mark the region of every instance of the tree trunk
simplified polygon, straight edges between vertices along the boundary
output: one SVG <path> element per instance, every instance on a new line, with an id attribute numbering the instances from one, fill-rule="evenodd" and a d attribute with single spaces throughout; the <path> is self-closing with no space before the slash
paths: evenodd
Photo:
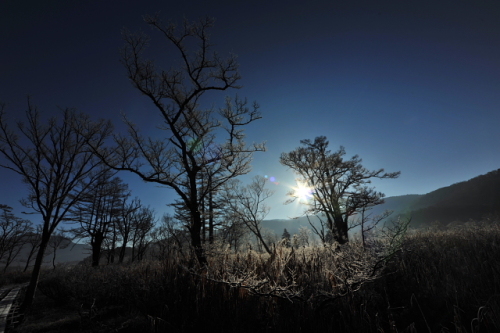
<path id="1" fill-rule="evenodd" d="M 30 251 L 26 260 L 26 264 L 24 268 L 23 272 L 26 272 L 32 260 L 32 256 L 34 255 L 36 248 L 37 247 L 33 246 L 32 247 Z"/>
<path id="2" fill-rule="evenodd" d="M 108 256 L 108 265 L 109 263 L 113 264 L 114 262 L 115 257 L 116 239 L 116 232 L 115 232 L 112 239 L 111 247 L 110 252 Z"/>
<path id="3" fill-rule="evenodd" d="M 201 209 L 201 222 L 202 220 L 201 229 L 201 240 L 202 244 L 205 244 L 206 242 L 206 230 L 205 211 L 205 203 L 204 199 L 201 199 L 200 205 Z"/>
<path id="4" fill-rule="evenodd" d="M 209 244 L 213 244 L 214 240 L 214 212 L 213 197 L 213 193 L 211 190 L 209 193 L 209 240 Z M 211 187 L 211 177 L 209 178 L 210 184 Z"/>
<path id="5" fill-rule="evenodd" d="M 121 263 L 123 263 L 125 255 L 126 249 L 126 247 L 128 243 L 128 233 L 125 233 L 123 236 L 122 246 L 120 248 L 119 258 L 118 262 Z"/>
<path id="6" fill-rule="evenodd" d="M 99 264 L 101 253 L 101 249 L 102 243 L 104 239 L 103 235 L 99 233 L 97 233 L 93 238 L 91 242 L 92 252 L 92 267 L 96 267 L 100 265 Z"/>
<path id="7" fill-rule="evenodd" d="M 190 213 L 192 213 L 193 223 L 189 229 L 191 236 L 191 242 L 195 252 L 196 257 L 198 261 L 201 266 L 207 266 L 208 264 L 203 247 L 202 248 L 201 235 L 200 236 L 201 231 L 203 222 L 199 211 L 195 211 Z"/>
<path id="8" fill-rule="evenodd" d="M 125 255 L 126 245 L 126 243 L 124 243 L 121 247 L 120 249 L 119 258 L 118 262 L 121 263 L 123 263 Z"/>
<path id="9" fill-rule="evenodd" d="M 341 217 L 343 216 L 335 216 L 335 225 L 337 233 L 336 236 L 336 241 L 341 245 L 348 243 L 349 239 L 348 238 L 348 223 Z M 347 216 L 346 219 L 347 221 Z"/>
<path id="10" fill-rule="evenodd" d="M 56 261 L 57 246 L 55 246 L 53 250 L 54 250 L 53 252 L 53 256 L 52 260 L 53 270 L 57 269 L 56 268 L 55 260 Z"/>
<path id="11" fill-rule="evenodd" d="M 40 245 L 35 261 L 29 285 L 28 285 L 23 303 L 21 307 L 21 313 L 26 313 L 27 310 L 31 308 L 35 295 L 39 278 L 41 268 L 45 251 L 50 239 L 50 235 L 42 235 L 42 239 Z"/>

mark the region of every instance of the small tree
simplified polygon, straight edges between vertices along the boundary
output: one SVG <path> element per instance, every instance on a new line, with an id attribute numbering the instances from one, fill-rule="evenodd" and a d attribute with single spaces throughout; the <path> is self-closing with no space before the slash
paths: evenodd
<path id="1" fill-rule="evenodd" d="M 291 243 L 291 236 L 289 232 L 288 232 L 286 228 L 285 228 L 283 233 L 282 236 L 282 240 L 284 240 L 284 244 L 286 247 L 290 247 Z"/>
<path id="2" fill-rule="evenodd" d="M 153 234 L 156 243 L 158 247 L 158 254 L 161 258 L 165 258 L 167 254 L 175 253 L 175 255 L 179 254 L 186 259 L 186 255 L 184 248 L 189 246 L 189 236 L 184 224 L 168 214 L 164 214 L 161 219 L 161 223 Z"/>
<path id="3" fill-rule="evenodd" d="M 219 232 L 219 236 L 223 243 L 229 245 L 229 249 L 233 248 L 236 253 L 241 246 L 249 232 L 249 231 L 245 224 L 234 214 L 229 209 L 225 209 L 225 211 L 222 217 L 222 221 L 224 221 L 220 227 Z"/>
<path id="4" fill-rule="evenodd" d="M 271 209 L 263 202 L 270 197 L 274 192 L 266 188 L 265 189 L 266 179 L 260 176 L 254 176 L 252 183 L 245 187 L 241 186 L 238 181 L 233 182 L 227 186 L 225 190 L 227 203 L 229 208 L 235 217 L 245 225 L 256 237 L 258 242 L 264 247 L 265 251 L 271 254 L 272 252 L 265 238 L 266 238 L 261 226 L 262 222 L 268 214 Z"/>
<path id="5" fill-rule="evenodd" d="M 26 243 L 25 245 L 29 246 L 26 257 L 26 263 L 23 272 L 26 272 L 28 268 L 32 261 L 36 258 L 35 255 L 38 252 L 41 241 L 42 231 L 42 227 L 41 225 L 37 225 L 36 230 L 35 230 L 28 234 L 26 239 Z"/>
<path id="6" fill-rule="evenodd" d="M 71 242 L 65 235 L 65 231 L 61 230 L 56 230 L 51 236 L 49 243 L 49 248 L 52 252 L 52 260 L 53 270 L 57 269 L 56 268 L 57 249 L 64 249 L 68 247 L 71 243 Z"/>
<path id="7" fill-rule="evenodd" d="M 119 257 L 118 262 L 123 263 L 126 254 L 126 250 L 131 238 L 133 230 L 134 218 L 134 214 L 142 207 L 140 199 L 136 198 L 129 202 L 126 197 L 121 202 L 122 207 L 120 211 L 121 215 L 117 222 L 116 226 L 118 233 L 121 237 L 122 242 L 119 251 Z"/>
<path id="8" fill-rule="evenodd" d="M 393 212 L 389 210 L 384 211 L 383 213 L 378 215 L 374 215 L 368 211 L 373 207 L 368 206 L 362 207 L 362 208 L 357 217 L 355 217 L 350 225 L 350 230 L 356 227 L 360 227 L 360 231 L 363 247 L 366 248 L 367 246 L 367 236 L 370 232 L 374 231 L 378 224 L 382 221 L 388 218 Z"/>
<path id="9" fill-rule="evenodd" d="M 32 233 L 33 229 L 31 221 L 22 219 L 14 215 L 10 206 L 0 204 L 0 262 L 4 262 L 4 267 L 3 271 L 5 272 L 10 265 L 16 258 L 27 241 L 29 236 Z"/>
<path id="10" fill-rule="evenodd" d="M 87 184 L 91 184 L 99 175 L 98 167 L 101 163 L 88 148 L 88 143 L 93 147 L 100 147 L 103 143 L 105 138 L 110 135 L 111 126 L 109 122 L 91 123 L 87 116 L 68 109 L 63 111 L 60 117 L 50 119 L 46 124 L 41 121 L 39 111 L 28 101 L 28 109 L 26 113 L 27 123 L 17 122 L 17 131 L 11 130 L 6 118 L 5 105 L 0 105 L 0 156 L 5 157 L 0 166 L 18 173 L 30 190 L 28 197 L 22 201 L 24 206 L 41 215 L 43 224 L 41 241 L 33 269 L 32 276 L 22 307 L 23 311 L 30 307 L 34 298 L 44 254 L 52 234 L 61 222 L 65 220 L 69 211 L 87 190 Z"/>
<path id="11" fill-rule="evenodd" d="M 114 229 L 121 214 L 122 205 L 122 201 L 128 197 L 128 186 L 118 177 L 113 177 L 115 173 L 108 169 L 101 173 L 99 178 L 95 179 L 86 192 L 72 210 L 73 218 L 78 221 L 79 227 L 72 229 L 74 236 L 81 239 L 88 239 L 91 247 L 92 255 L 92 266 L 96 268 L 99 264 L 104 243 L 109 237 L 112 237 Z"/>
<path id="12" fill-rule="evenodd" d="M 303 247 L 307 247 L 310 246 L 310 237 L 311 231 L 309 228 L 302 226 L 301 228 L 300 226 L 298 233 L 294 234 L 292 238 L 292 246 L 295 248 Z"/>
<path id="13" fill-rule="evenodd" d="M 131 216 L 132 218 L 131 238 L 132 244 L 132 250 L 131 261 L 138 260 L 142 260 L 147 249 L 151 242 L 152 238 L 150 233 L 155 225 L 155 215 L 154 210 L 149 207 L 141 207 L 140 209 L 133 212 Z"/>
<path id="14" fill-rule="evenodd" d="M 373 178 L 383 179 L 388 178 L 397 178 L 401 172 L 385 173 L 383 168 L 372 172 L 361 165 L 362 160 L 356 155 L 349 160 L 344 160 L 345 151 L 343 147 L 333 153 L 327 149 L 329 143 L 324 135 L 315 138 L 314 143 L 309 140 L 301 140 L 302 146 L 288 153 L 283 153 L 280 158 L 281 164 L 289 167 L 301 178 L 297 179 L 302 185 L 288 194 L 292 196 L 291 201 L 302 198 L 307 207 L 304 214 L 319 215 L 324 218 L 328 229 L 332 232 L 334 240 L 341 244 L 348 242 L 349 218 L 365 208 L 383 203 L 384 194 L 367 186 Z M 305 192 L 304 188 L 308 188 L 309 192 Z M 306 194 L 311 198 L 305 198 Z"/>

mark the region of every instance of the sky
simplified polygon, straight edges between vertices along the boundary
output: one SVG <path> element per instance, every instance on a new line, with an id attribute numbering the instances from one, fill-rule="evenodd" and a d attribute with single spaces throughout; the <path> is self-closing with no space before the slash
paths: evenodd
<path id="1" fill-rule="evenodd" d="M 374 181 L 373 186 L 388 196 L 423 194 L 500 168 L 500 4 L 496 1 L 238 1 L 171 1 L 49 0 L 45 1 L 1 0 L 0 5 L 0 101 L 7 104 L 7 111 L 12 118 L 23 119 L 27 94 L 45 116 L 59 116 L 61 108 L 74 108 L 97 118 L 113 119 L 117 131 L 122 129 L 120 114 L 125 112 L 146 135 L 161 120 L 153 105 L 132 86 L 120 61 L 121 32 L 123 28 L 133 31 L 142 30 L 152 36 L 150 57 L 167 67 L 177 64 L 173 54 L 162 47 L 163 40 L 142 21 L 142 15 L 158 13 L 166 21 L 196 20 L 206 16 L 214 17 L 216 22 L 211 34 L 215 48 L 221 55 L 238 54 L 242 89 L 212 94 L 210 102 L 222 107 L 225 96 L 240 96 L 259 103 L 263 118 L 246 128 L 247 142 L 266 142 L 267 152 L 255 154 L 251 172 L 241 180 L 246 181 L 257 174 L 269 178 L 268 187 L 276 192 L 267 202 L 271 209 L 268 219 L 284 219 L 300 215 L 303 208 L 296 204 L 284 205 L 286 194 L 295 183 L 294 173 L 279 163 L 280 154 L 297 148 L 302 140 L 325 135 L 333 152 L 344 145 L 347 159 L 356 154 L 362 158 L 364 166 L 371 170 L 382 168 L 389 172 L 401 171 L 400 178 Z M 145 183 L 130 174 L 119 174 L 129 185 L 133 196 L 138 196 L 161 215 L 176 197 L 172 190 Z M 17 215 L 23 210 L 18 201 L 29 193 L 20 178 L 12 171 L 0 169 L 0 203 L 13 206 Z"/>

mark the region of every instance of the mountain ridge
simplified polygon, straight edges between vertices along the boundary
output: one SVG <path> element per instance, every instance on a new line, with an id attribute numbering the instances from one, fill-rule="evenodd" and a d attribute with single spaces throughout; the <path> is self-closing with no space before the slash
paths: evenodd
<path id="1" fill-rule="evenodd" d="M 437 189 L 426 194 L 410 194 L 383 198 L 385 202 L 372 208 L 369 212 L 374 216 L 382 214 L 386 210 L 394 211 L 385 221 L 400 217 L 406 218 L 411 217 L 411 227 L 424 227 L 436 223 L 445 226 L 453 222 L 466 222 L 470 220 L 481 220 L 485 215 L 500 214 L 500 168 L 481 175 Z M 307 218 L 301 217 L 297 219 L 285 219 L 265 220 L 263 226 L 274 231 L 278 235 L 282 234 L 284 227 L 292 234 L 301 226 L 308 226 Z M 289 223 L 296 220 L 296 225 Z M 280 225 L 278 230 L 278 221 Z"/>

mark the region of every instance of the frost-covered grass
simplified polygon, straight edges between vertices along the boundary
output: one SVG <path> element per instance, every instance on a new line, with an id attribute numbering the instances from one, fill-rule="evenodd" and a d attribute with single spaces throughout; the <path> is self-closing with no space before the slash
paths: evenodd
<path id="1" fill-rule="evenodd" d="M 81 265 L 65 270 L 57 270 L 44 275 L 39 283 L 38 302 L 17 332 L 42 332 L 47 325 L 53 325 L 36 312 L 41 311 L 64 311 L 63 316 L 72 319 L 73 331 L 94 332 L 155 332 L 188 332 L 195 331 L 240 332 L 469 332 L 500 332 L 500 241 L 500 227 L 497 223 L 468 225 L 448 230 L 428 230 L 409 233 L 402 243 L 401 249 L 388 259 L 383 257 L 383 244 L 379 243 L 365 251 L 358 242 L 342 247 L 321 247 L 294 249 L 277 246 L 272 256 L 251 251 L 236 254 L 228 251 L 210 251 L 208 270 L 178 257 L 171 257 L 161 261 L 150 261 L 127 265 L 114 265 L 95 268 Z"/>

